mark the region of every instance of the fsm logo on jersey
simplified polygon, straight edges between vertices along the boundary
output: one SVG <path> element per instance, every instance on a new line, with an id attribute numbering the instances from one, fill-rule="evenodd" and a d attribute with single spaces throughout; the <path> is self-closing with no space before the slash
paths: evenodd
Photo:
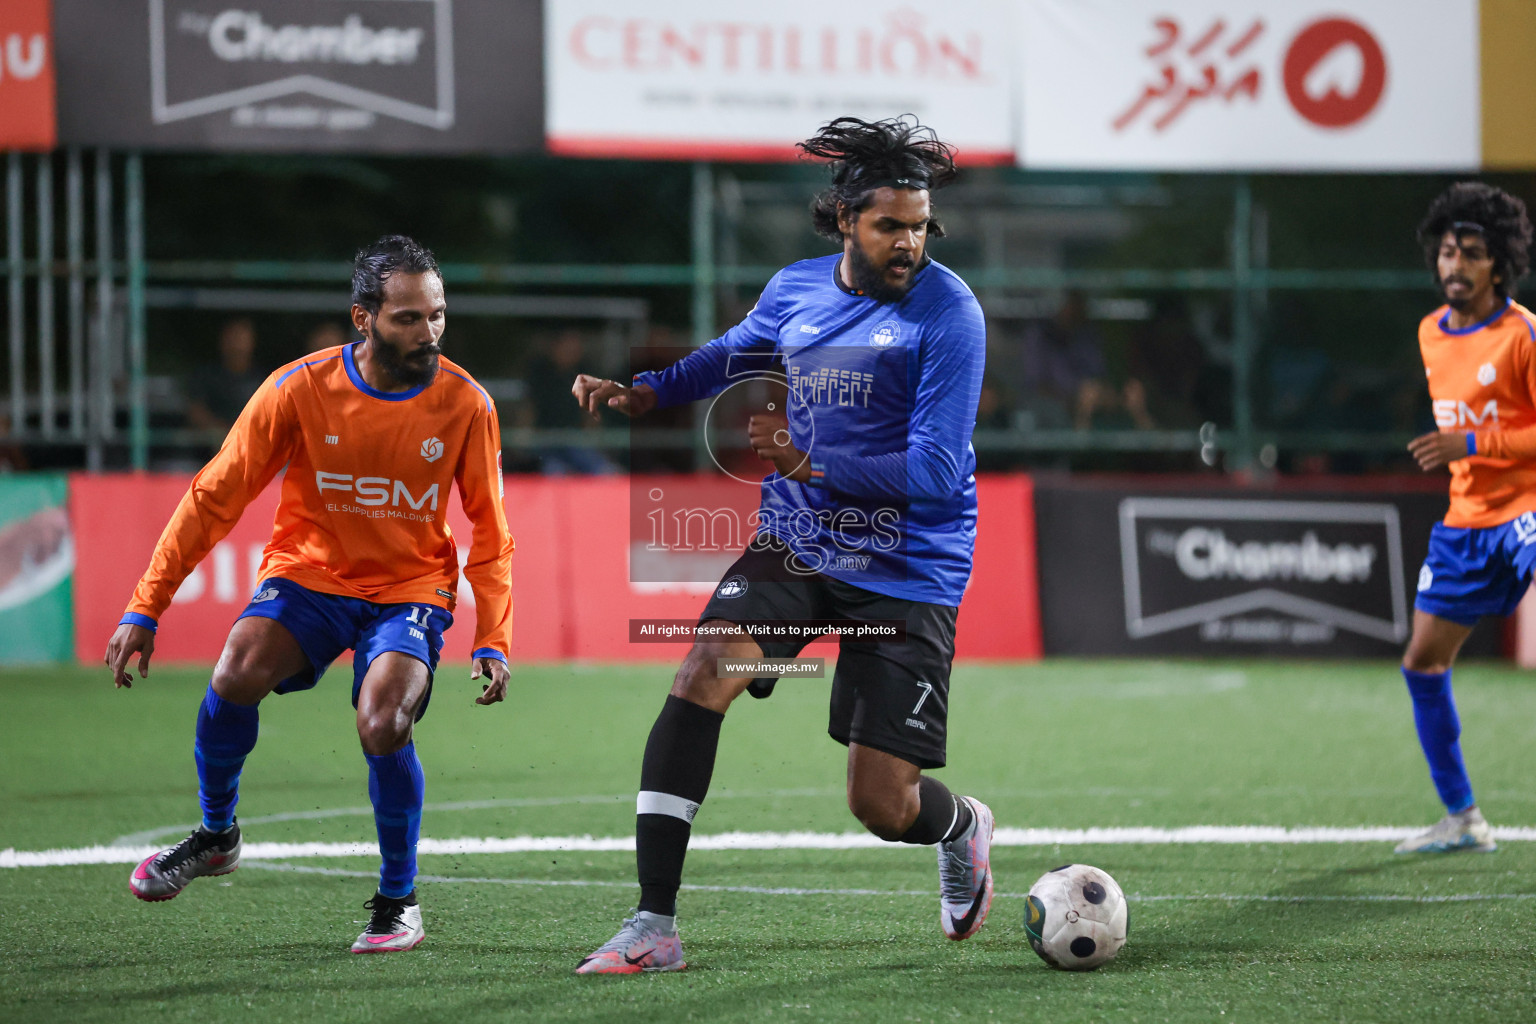
<path id="1" fill-rule="evenodd" d="M 1398 643 L 1407 638 L 1409 621 L 1402 569 L 1403 555 L 1398 509 L 1393 505 L 1369 503 L 1130 497 L 1119 504 L 1120 543 L 1127 637 L 1135 640 L 1192 628 L 1204 642 L 1308 645 L 1327 644 L 1341 631 Z"/>
<path id="2" fill-rule="evenodd" d="M 445 131 L 455 125 L 451 0 L 361 0 L 345 5 L 299 0 L 150 0 L 150 51 L 154 124 L 163 124 L 224 112 L 240 127 L 350 131 L 370 129 L 380 117 Z"/>

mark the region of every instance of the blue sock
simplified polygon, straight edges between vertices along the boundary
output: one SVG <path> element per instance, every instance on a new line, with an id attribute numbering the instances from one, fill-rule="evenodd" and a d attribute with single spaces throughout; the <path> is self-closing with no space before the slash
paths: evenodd
<path id="1" fill-rule="evenodd" d="M 1403 667 L 1403 674 L 1412 698 L 1415 722 L 1422 749 L 1428 762 L 1432 779 L 1441 799 L 1452 814 L 1470 808 L 1475 802 L 1459 744 L 1460 724 L 1452 692 L 1450 670 L 1437 674 L 1421 673 Z"/>
<path id="2" fill-rule="evenodd" d="M 369 768 L 369 794 L 374 808 L 376 827 L 382 860 L 379 893 L 389 898 L 403 898 L 413 890 L 416 873 L 416 854 L 425 787 L 423 770 L 412 742 L 389 755 L 365 755 Z"/>
<path id="3" fill-rule="evenodd" d="M 234 704 L 219 697 L 210 683 L 198 713 L 194 752 L 199 778 L 199 793 L 203 816 L 203 827 L 211 831 L 223 831 L 231 826 L 238 797 L 238 783 L 245 759 L 256 744 L 258 732 L 258 707 Z"/>

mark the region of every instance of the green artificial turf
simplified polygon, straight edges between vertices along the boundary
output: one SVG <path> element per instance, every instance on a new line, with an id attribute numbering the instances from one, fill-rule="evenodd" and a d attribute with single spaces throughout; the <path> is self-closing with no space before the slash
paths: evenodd
<path id="1" fill-rule="evenodd" d="M 250 862 L 231 877 L 199 880 L 172 902 L 146 905 L 128 895 L 128 865 L 0 869 L 0 1021 L 200 1021 L 452 1022 L 526 1020 L 1520 1021 L 1536 1019 L 1536 843 L 1514 841 L 1495 854 L 1405 859 L 1388 844 L 1005 846 L 992 854 L 999 895 L 984 931 L 962 944 L 941 937 L 932 851 L 914 848 L 692 852 L 679 917 L 690 969 L 678 975 L 577 979 L 571 966 L 614 932 L 634 900 L 632 854 L 567 852 L 422 857 L 426 941 L 413 953 L 358 958 L 346 952 L 363 921 L 377 862 L 368 858 Z M 1207 825 L 1426 826 L 1441 814 L 1421 759 L 1402 682 L 1392 664 L 1064 662 L 956 668 L 946 783 L 988 801 L 1002 826 L 1056 828 Z M 416 741 L 429 777 L 424 836 L 631 835 L 641 748 L 672 674 L 664 667 L 562 666 L 519 667 L 506 705 L 478 708 L 463 666 L 446 667 Z M 130 691 L 113 691 L 104 669 L 0 671 L 7 726 L 0 748 L 0 847 L 33 850 L 168 839 L 197 819 L 191 735 L 205 674 L 162 667 Z M 744 701 L 727 717 L 712 791 L 695 831 L 856 831 L 842 801 L 843 750 L 825 736 L 826 681 L 785 681 L 770 702 Z M 240 815 L 249 841 L 373 840 L 345 676 L 336 672 L 315 691 L 266 701 L 260 742 L 245 771 Z M 1482 806 L 1496 827 L 1535 825 L 1536 689 L 1525 672 L 1481 664 L 1457 670 L 1456 687 L 1469 766 Z M 1092 975 L 1052 972 L 1025 945 L 1020 896 L 1043 870 L 1076 859 L 1112 872 L 1131 898 L 1131 937 L 1118 959 Z M 810 894 L 752 893 L 731 888 L 861 890 Z"/>

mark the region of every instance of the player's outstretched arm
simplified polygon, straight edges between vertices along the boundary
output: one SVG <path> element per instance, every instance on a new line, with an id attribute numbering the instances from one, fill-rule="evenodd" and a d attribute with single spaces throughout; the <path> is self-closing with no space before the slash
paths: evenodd
<path id="1" fill-rule="evenodd" d="M 641 416 L 655 408 L 657 401 L 656 392 L 647 385 L 625 386 L 613 380 L 580 374 L 576 378 L 571 392 L 581 407 L 595 419 L 599 418 L 601 409 L 605 407 L 613 409 L 631 418 Z"/>
<path id="2" fill-rule="evenodd" d="M 104 660 L 105 664 L 111 669 L 114 685 L 118 688 L 131 687 L 133 676 L 126 668 L 134 653 L 138 653 L 138 669 L 140 678 L 147 678 L 154 647 L 154 633 L 145 627 L 133 624 L 122 624 L 117 627 L 109 643 Z"/>
<path id="3" fill-rule="evenodd" d="M 151 632 L 181 584 L 213 547 L 229 533 L 247 506 L 288 462 L 298 435 L 289 407 L 282 402 L 273 373 L 253 395 L 213 459 L 196 475 L 158 540 L 148 568 L 137 585 L 120 625 L 137 625 Z"/>
<path id="4" fill-rule="evenodd" d="M 488 705 L 505 700 L 510 674 L 508 664 L 496 658 L 480 657 L 474 659 L 470 680 L 486 679 L 490 681 L 482 685 L 482 694 L 474 700 L 476 704 Z"/>

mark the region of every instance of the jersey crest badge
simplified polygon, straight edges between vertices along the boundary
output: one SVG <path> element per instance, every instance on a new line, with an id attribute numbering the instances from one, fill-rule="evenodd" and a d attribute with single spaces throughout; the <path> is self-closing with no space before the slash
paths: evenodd
<path id="1" fill-rule="evenodd" d="M 899 322 L 894 320 L 885 320 L 876 325 L 869 337 L 869 345 L 881 349 L 889 348 L 899 340 L 901 335 L 901 326 Z"/>
<path id="2" fill-rule="evenodd" d="M 444 453 L 444 446 L 441 440 L 433 436 L 423 441 L 420 450 L 420 454 L 427 462 L 432 463 L 441 458 Z"/>
<path id="3" fill-rule="evenodd" d="M 748 586 L 748 580 L 743 575 L 733 575 L 721 583 L 716 592 L 716 597 L 722 599 L 730 599 L 739 597 L 746 593 Z"/>
<path id="4" fill-rule="evenodd" d="M 1478 368 L 1476 378 L 1479 384 L 1485 387 L 1492 384 L 1496 378 L 1496 368 L 1490 363 L 1484 363 Z"/>

